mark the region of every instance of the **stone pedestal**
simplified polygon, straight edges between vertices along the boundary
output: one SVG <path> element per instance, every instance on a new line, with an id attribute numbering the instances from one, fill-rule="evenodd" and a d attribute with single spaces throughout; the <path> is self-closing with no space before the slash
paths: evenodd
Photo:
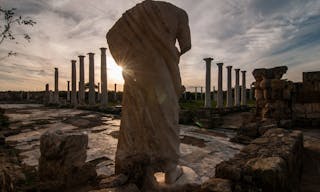
<path id="1" fill-rule="evenodd" d="M 100 48 L 101 52 L 101 105 L 103 106 L 107 106 L 108 102 L 107 84 L 107 71 L 106 54 L 106 48 Z"/>
<path id="2" fill-rule="evenodd" d="M 226 107 L 230 108 L 233 107 L 233 103 L 232 90 L 232 73 L 231 75 L 232 66 L 228 66 L 226 67 L 227 69 L 227 100 Z"/>
<path id="3" fill-rule="evenodd" d="M 88 53 L 89 57 L 89 105 L 95 105 L 95 87 L 94 70 L 94 53 Z"/>
<path id="4" fill-rule="evenodd" d="M 247 100 L 246 85 L 246 71 L 241 71 L 242 75 L 242 85 L 241 89 L 242 87 L 241 94 L 242 92 L 241 97 L 241 104 L 242 106 L 246 106 L 247 104 Z"/>
<path id="5" fill-rule="evenodd" d="M 76 60 L 73 60 L 71 61 L 72 65 L 72 87 L 71 100 L 71 104 L 73 105 L 77 105 L 77 95 L 76 86 L 77 82 L 76 77 Z"/>
<path id="6" fill-rule="evenodd" d="M 79 102 L 80 104 L 84 104 L 85 102 L 85 91 L 84 74 L 84 60 L 85 56 L 81 55 L 79 57 L 79 80 L 80 78 L 79 83 Z"/>
<path id="7" fill-rule="evenodd" d="M 222 69 L 223 63 L 217 63 L 218 67 L 218 86 L 217 101 L 217 108 L 223 108 L 223 89 L 222 85 L 223 86 L 222 82 L 223 78 L 223 67 Z"/>

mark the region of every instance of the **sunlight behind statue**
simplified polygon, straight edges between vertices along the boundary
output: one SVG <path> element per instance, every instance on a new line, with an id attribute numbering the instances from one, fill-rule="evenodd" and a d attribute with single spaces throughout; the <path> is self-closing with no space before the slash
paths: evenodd
<path id="1" fill-rule="evenodd" d="M 107 39 L 111 53 L 116 62 L 123 68 L 123 75 L 125 82 L 124 89 L 122 115 L 119 138 L 116 155 L 116 173 L 122 173 L 129 174 L 132 168 L 134 162 L 141 163 L 145 163 L 151 170 L 151 174 L 155 172 L 161 171 L 166 174 L 166 183 L 174 183 L 177 178 L 181 174 L 181 170 L 178 165 L 180 144 L 178 123 L 179 115 L 179 98 L 181 94 L 181 79 L 178 65 L 180 56 L 191 48 L 191 43 L 190 32 L 187 13 L 183 10 L 169 3 L 158 1 L 146 0 L 124 13 L 107 34 Z M 176 39 L 179 42 L 180 50 L 176 47 Z"/>

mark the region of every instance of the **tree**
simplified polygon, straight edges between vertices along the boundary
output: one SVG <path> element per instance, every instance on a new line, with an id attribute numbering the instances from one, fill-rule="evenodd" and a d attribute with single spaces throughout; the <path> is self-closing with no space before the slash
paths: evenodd
<path id="1" fill-rule="evenodd" d="M 0 6 L 0 18 L 1 16 L 0 27 L 1 34 L 0 37 L 0 44 L 1 44 L 6 40 L 10 40 L 18 42 L 16 39 L 17 33 L 16 35 L 13 31 L 13 27 L 18 25 L 29 26 L 33 26 L 37 23 L 35 21 L 28 17 L 17 16 L 16 12 L 17 8 L 5 9 Z M 23 35 L 24 39 L 28 41 L 29 42 L 31 38 L 28 33 L 24 33 Z M 17 54 L 12 51 L 10 51 L 8 55 L 15 55 Z"/>

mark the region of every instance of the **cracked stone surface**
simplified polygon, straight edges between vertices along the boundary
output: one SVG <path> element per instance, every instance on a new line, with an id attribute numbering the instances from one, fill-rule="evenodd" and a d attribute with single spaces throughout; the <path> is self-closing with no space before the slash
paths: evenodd
<path id="1" fill-rule="evenodd" d="M 110 115 L 96 112 L 73 109 L 57 109 L 49 108 L 39 105 L 17 104 L 5 104 L 0 107 L 7 109 L 6 114 L 10 120 L 10 129 L 19 131 L 15 134 L 7 137 L 6 142 L 18 150 L 20 160 L 23 165 L 38 168 L 38 160 L 40 156 L 39 141 L 41 134 L 50 129 L 57 129 L 72 132 L 87 132 L 89 137 L 89 142 L 87 152 L 87 161 L 95 161 L 98 175 L 111 176 L 114 171 L 114 162 L 117 143 L 117 139 L 120 123 L 120 119 Z M 230 159 L 241 150 L 243 146 L 235 143 L 229 142 L 229 138 L 234 134 L 232 130 L 205 130 L 192 126 L 180 125 L 181 132 L 180 133 L 181 144 L 180 149 L 181 154 L 180 163 L 181 165 L 189 167 L 194 170 L 198 176 L 201 183 L 215 175 L 215 166 L 222 161 Z"/>

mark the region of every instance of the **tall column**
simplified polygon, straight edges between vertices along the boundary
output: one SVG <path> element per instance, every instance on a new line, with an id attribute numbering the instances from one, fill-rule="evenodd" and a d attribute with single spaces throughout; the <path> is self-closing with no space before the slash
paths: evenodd
<path id="1" fill-rule="evenodd" d="M 117 84 L 114 84 L 114 101 L 117 101 Z"/>
<path id="2" fill-rule="evenodd" d="M 88 53 L 89 57 L 89 105 L 95 105 L 95 88 L 94 71 L 94 53 Z"/>
<path id="3" fill-rule="evenodd" d="M 240 74 L 239 76 L 240 69 L 235 69 L 235 91 L 234 93 L 235 97 L 234 95 L 235 99 L 235 106 L 238 107 L 240 106 L 240 87 L 239 83 L 240 79 Z"/>
<path id="4" fill-rule="evenodd" d="M 198 96 L 197 87 L 195 87 L 195 101 L 199 100 L 198 99 Z"/>
<path id="5" fill-rule="evenodd" d="M 211 90 L 210 92 L 211 86 L 211 63 L 213 59 L 214 58 L 205 58 L 204 60 L 206 63 L 206 85 L 205 90 L 206 88 L 205 93 L 205 103 L 204 107 L 207 108 L 211 108 L 211 98 L 210 94 Z"/>
<path id="6" fill-rule="evenodd" d="M 106 52 L 106 48 L 100 48 L 101 52 L 101 105 L 103 106 L 107 106 L 108 102 L 107 84 L 107 75 Z"/>
<path id="7" fill-rule="evenodd" d="M 80 80 L 79 81 L 79 102 L 80 104 L 84 104 L 85 102 L 85 90 L 84 73 L 84 60 L 85 56 L 81 55 L 77 57 L 79 57 L 79 70 L 80 74 L 79 75 Z"/>
<path id="8" fill-rule="evenodd" d="M 232 88 L 232 72 L 231 74 L 232 70 L 232 66 L 228 66 L 226 67 L 227 69 L 227 100 L 226 107 L 230 107 L 229 108 L 233 107 L 233 103 Z"/>
<path id="9" fill-rule="evenodd" d="M 73 60 L 71 61 L 72 65 L 72 86 L 71 84 L 72 88 L 71 99 L 71 104 L 73 105 L 77 105 L 77 95 L 76 86 L 77 82 L 76 77 L 76 60 Z"/>
<path id="10" fill-rule="evenodd" d="M 70 100 L 70 81 L 67 81 L 67 102 L 71 101 Z"/>
<path id="11" fill-rule="evenodd" d="M 241 71 L 242 73 L 242 90 L 241 101 L 241 105 L 246 106 L 247 104 L 247 100 L 246 96 L 247 98 L 246 89 L 246 71 Z"/>
<path id="12" fill-rule="evenodd" d="M 98 88 L 97 97 L 97 101 L 100 101 L 101 103 L 101 96 L 100 92 L 101 94 L 100 89 L 100 83 L 98 82 L 97 84 Z"/>
<path id="13" fill-rule="evenodd" d="M 58 68 L 55 68 L 55 82 L 54 97 L 54 103 L 57 104 L 59 103 L 59 95 L 58 80 Z"/>
<path id="14" fill-rule="evenodd" d="M 217 63 L 218 67 L 218 86 L 217 101 L 217 108 L 223 108 L 223 92 L 222 87 L 223 73 L 222 75 L 223 67 L 222 69 L 223 63 Z"/>

